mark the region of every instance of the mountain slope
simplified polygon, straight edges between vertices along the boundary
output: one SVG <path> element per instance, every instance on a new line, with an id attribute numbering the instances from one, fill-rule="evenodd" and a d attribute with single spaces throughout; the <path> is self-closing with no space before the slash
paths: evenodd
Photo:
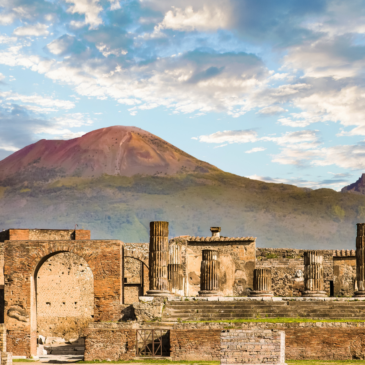
<path id="1" fill-rule="evenodd" d="M 361 174 L 363 175 L 354 183 L 344 187 L 341 191 L 342 192 L 358 193 L 361 194 L 365 195 L 365 174 Z"/>
<path id="2" fill-rule="evenodd" d="M 82 137 L 69 140 L 41 140 L 16 152 L 0 162 L 1 180 L 5 179 L 20 173 L 45 169 L 54 171 L 56 175 L 63 176 L 97 177 L 103 174 L 113 175 L 132 176 L 137 174 L 158 175 L 169 175 L 181 172 L 208 172 L 212 170 L 217 171 L 218 169 L 189 155 L 156 136 L 139 128 L 134 127 L 114 126 L 93 131 L 82 136 Z"/>
<path id="3" fill-rule="evenodd" d="M 353 249 L 355 244 L 356 223 L 365 221 L 365 196 L 358 194 L 342 194 L 329 189 L 309 190 L 289 185 L 266 183 L 226 173 L 204 162 L 197 160 L 157 137 L 138 129 L 121 127 L 116 130 L 111 127 L 112 135 L 120 131 L 119 137 L 110 138 L 108 130 L 95 131 L 75 141 L 42 141 L 17 152 L 0 162 L 0 170 L 3 177 L 0 181 L 0 229 L 15 227 L 44 228 L 72 228 L 76 225 L 92 230 L 92 238 L 115 238 L 127 242 L 148 242 L 150 220 L 166 220 L 170 222 L 170 236 L 186 234 L 203 236 L 210 235 L 209 226 L 221 226 L 223 236 L 255 236 L 259 247 L 281 247 L 337 249 Z M 126 137 L 122 158 L 115 163 L 121 140 Z"/>

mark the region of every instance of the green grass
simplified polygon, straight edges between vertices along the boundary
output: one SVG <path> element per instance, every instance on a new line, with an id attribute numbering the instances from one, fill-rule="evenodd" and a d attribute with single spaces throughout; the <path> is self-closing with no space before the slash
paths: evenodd
<path id="1" fill-rule="evenodd" d="M 292 365 L 333 365 L 340 364 L 365 364 L 365 360 L 286 360 L 286 363 Z"/>
<path id="2" fill-rule="evenodd" d="M 255 319 L 239 319 L 223 320 L 201 321 L 183 321 L 183 323 L 313 323 L 322 322 L 326 323 L 341 322 L 339 323 L 348 322 L 354 322 L 356 323 L 365 322 L 365 320 L 357 319 L 321 319 L 299 318 L 257 318 Z"/>
<path id="3" fill-rule="evenodd" d="M 11 361 L 16 362 L 35 362 L 38 360 L 28 359 L 14 359 Z"/>
<path id="4" fill-rule="evenodd" d="M 116 361 L 105 361 L 107 360 L 101 361 L 78 361 L 78 363 L 83 364 L 88 364 L 109 363 L 116 363 L 120 364 L 135 363 L 147 363 L 160 364 L 158 363 L 165 364 L 188 364 L 195 365 L 193 364 L 200 365 L 217 365 L 221 362 L 219 361 L 187 361 L 183 360 L 179 361 L 173 361 L 166 359 L 142 359 L 138 360 L 134 360 Z"/>
<path id="5" fill-rule="evenodd" d="M 79 361 L 78 363 L 92 364 L 105 363 L 116 363 L 120 364 L 137 363 L 143 363 L 149 364 L 147 363 L 156 364 L 188 364 L 195 365 L 193 364 L 200 365 L 217 365 L 221 362 L 217 361 L 172 361 L 164 359 L 143 359 L 141 360 L 115 361 L 92 361 L 88 362 L 84 361 Z M 285 360 L 288 365 L 337 365 L 348 364 L 365 364 L 365 360 Z"/>

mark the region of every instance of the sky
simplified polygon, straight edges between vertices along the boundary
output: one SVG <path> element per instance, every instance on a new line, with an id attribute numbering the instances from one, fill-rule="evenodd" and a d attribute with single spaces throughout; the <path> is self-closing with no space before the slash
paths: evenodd
<path id="1" fill-rule="evenodd" d="M 365 169 L 365 0 L 306 0 L 54 0 L 0 0 L 0 159 L 40 139 L 65 139 L 76 138 L 92 130 L 113 125 L 136 126 L 155 134 L 195 157 L 208 162 L 227 172 L 264 181 L 293 184 L 302 187 L 339 189 L 357 180 Z"/>

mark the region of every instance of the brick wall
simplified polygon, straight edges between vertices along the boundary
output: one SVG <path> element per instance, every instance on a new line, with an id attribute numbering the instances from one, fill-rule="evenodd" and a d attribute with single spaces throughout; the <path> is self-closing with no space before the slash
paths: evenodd
<path id="1" fill-rule="evenodd" d="M 81 240 L 90 239 L 90 230 L 82 230 L 50 229 L 9 229 L 4 231 L 0 232 L 0 242 L 4 242 L 6 240 Z"/>
<path id="2" fill-rule="evenodd" d="M 272 272 L 272 289 L 275 296 L 301 296 L 301 293 L 304 289 L 304 252 L 309 250 L 289 249 L 256 248 L 256 268 L 271 268 Z M 333 281 L 333 250 L 317 250 L 324 255 L 324 279 L 325 289 L 328 295 L 330 294 L 330 281 Z"/>
<path id="3" fill-rule="evenodd" d="M 94 314 L 94 290 L 93 275 L 89 266 L 85 260 L 79 256 L 69 252 L 65 252 L 52 256 L 46 260 L 38 271 L 37 280 L 37 323 L 38 335 L 67 338 L 77 338 L 80 330 L 91 322 Z"/>
<path id="4" fill-rule="evenodd" d="M 170 330 L 170 342 L 171 356 L 173 361 L 192 360 L 199 360 L 216 361 L 220 359 L 220 340 L 221 330 Z"/>
<path id="5" fill-rule="evenodd" d="M 271 330 L 254 330 L 250 331 L 242 330 L 226 330 L 221 333 L 221 351 L 220 358 L 221 364 L 262 364 L 266 363 L 275 364 L 285 364 L 285 334 L 283 331 Z"/>
<path id="6" fill-rule="evenodd" d="M 44 258 L 65 251 L 73 253 L 83 258 L 88 264 L 93 274 L 94 280 L 94 321 L 117 321 L 120 317 L 121 292 L 122 242 L 115 240 L 95 240 L 73 241 L 6 241 L 4 250 L 5 264 L 4 268 L 5 284 L 5 322 L 8 333 L 7 351 L 19 356 L 27 356 L 36 355 L 37 324 L 35 320 L 36 301 L 34 288 L 33 273 L 37 271 L 39 265 Z"/>
<path id="7" fill-rule="evenodd" d="M 336 360 L 365 359 L 365 328 L 320 328 L 293 328 L 285 330 L 286 336 L 286 358 L 293 360 Z"/>
<path id="8" fill-rule="evenodd" d="M 256 331 L 257 330 L 277 330 L 285 332 L 285 343 L 286 345 L 285 356 L 287 360 L 338 360 L 365 359 L 365 322 L 354 323 L 354 322 L 315 322 L 313 323 L 213 323 L 208 324 L 200 323 L 187 323 L 175 324 L 174 329 L 170 332 L 183 329 L 192 332 L 195 330 L 210 332 L 222 330 L 226 328 Z M 214 335 L 212 335 L 212 341 L 214 341 Z"/>
<path id="9" fill-rule="evenodd" d="M 102 360 L 108 360 L 112 361 L 133 359 L 136 355 L 136 329 L 113 329 L 105 328 L 101 329 L 97 328 L 89 328 L 84 331 L 85 337 L 85 346 L 84 361 Z"/>

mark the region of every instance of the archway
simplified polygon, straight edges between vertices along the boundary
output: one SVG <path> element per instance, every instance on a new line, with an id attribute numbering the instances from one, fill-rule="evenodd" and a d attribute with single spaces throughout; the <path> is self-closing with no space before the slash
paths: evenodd
<path id="1" fill-rule="evenodd" d="M 7 330 L 7 352 L 11 352 L 16 356 L 24 356 L 28 357 L 37 355 L 37 318 L 36 285 L 35 275 L 47 259 L 59 253 L 70 252 L 82 257 L 88 264 L 94 276 L 94 321 L 98 322 L 105 321 L 118 321 L 121 316 L 122 293 L 123 289 L 122 276 L 123 265 L 122 256 L 123 242 L 116 240 L 82 240 L 78 241 L 8 241 L 4 243 L 4 264 L 5 287 L 5 323 Z"/>
<path id="2" fill-rule="evenodd" d="M 94 313 L 94 283 L 92 270 L 83 258 L 71 252 L 63 252 L 51 256 L 35 271 L 35 282 L 37 326 L 38 343 L 51 355 L 66 354 L 83 355 L 84 339 L 80 337 L 83 329 L 87 327 L 89 323 L 93 321 Z"/>
<path id="3" fill-rule="evenodd" d="M 134 257 L 130 256 L 124 256 L 123 275 L 124 286 L 123 287 L 123 304 L 132 304 L 139 301 L 139 297 L 145 295 L 147 290 L 149 289 L 149 278 L 148 267 L 146 263 L 139 258 Z"/>

